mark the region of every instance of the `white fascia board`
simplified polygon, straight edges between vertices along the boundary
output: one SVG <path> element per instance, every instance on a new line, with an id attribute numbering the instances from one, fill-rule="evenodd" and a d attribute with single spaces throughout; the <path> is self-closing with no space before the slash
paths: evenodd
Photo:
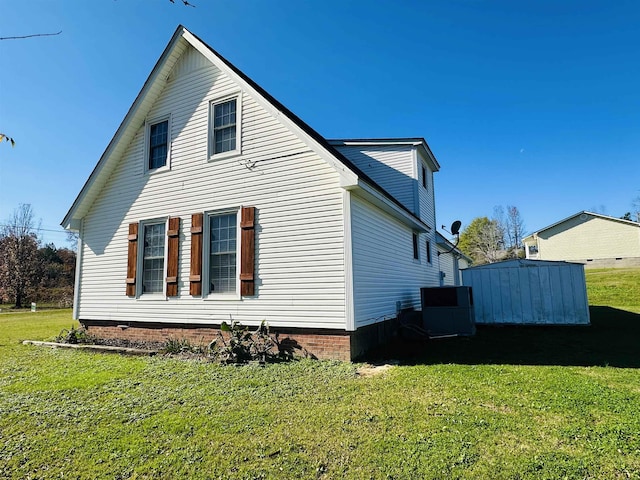
<path id="1" fill-rule="evenodd" d="M 440 166 L 430 148 L 426 142 L 420 142 L 417 147 L 422 151 L 425 158 L 430 165 L 431 169 L 435 172 L 440 171 Z"/>
<path id="2" fill-rule="evenodd" d="M 360 179 L 356 186 L 348 187 L 344 188 L 348 190 L 371 203 L 400 221 L 417 232 L 426 233 L 432 231 L 430 227 L 408 212 L 401 208 L 382 194 L 376 189 Z"/>
<path id="3" fill-rule="evenodd" d="M 336 158 L 336 157 L 301 128 L 284 113 L 278 109 L 259 92 L 232 69 L 197 38 L 187 30 L 185 29 L 183 36 L 195 49 L 238 84 L 242 89 L 250 94 L 253 98 L 257 102 L 288 128 L 297 135 L 300 140 L 336 170 L 340 177 L 340 186 L 347 187 L 358 184 L 358 175 L 350 169 Z"/>

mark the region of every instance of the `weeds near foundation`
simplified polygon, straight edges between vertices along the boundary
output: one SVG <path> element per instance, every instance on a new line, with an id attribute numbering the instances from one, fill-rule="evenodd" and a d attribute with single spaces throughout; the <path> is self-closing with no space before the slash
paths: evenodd
<path id="1" fill-rule="evenodd" d="M 55 337 L 54 341 L 58 343 L 75 344 L 87 344 L 96 343 L 96 339 L 91 335 L 83 327 L 77 328 L 71 325 L 70 329 L 63 329 L 58 336 Z"/>
<path id="2" fill-rule="evenodd" d="M 161 350 L 163 353 L 170 354 L 198 353 L 202 353 L 203 349 L 200 347 L 192 345 L 187 339 L 182 339 L 170 338 L 165 341 Z"/>
<path id="3" fill-rule="evenodd" d="M 272 336 L 267 323 L 263 321 L 254 332 L 239 322 L 233 321 L 230 325 L 225 322 L 221 324 L 220 331 L 217 337 L 208 345 L 207 349 L 211 357 L 222 363 L 229 364 L 240 364 L 255 361 L 263 365 L 269 362 L 286 361 L 293 361 L 298 353 L 308 356 L 300 345 L 288 338 L 280 341 L 278 335 Z"/>

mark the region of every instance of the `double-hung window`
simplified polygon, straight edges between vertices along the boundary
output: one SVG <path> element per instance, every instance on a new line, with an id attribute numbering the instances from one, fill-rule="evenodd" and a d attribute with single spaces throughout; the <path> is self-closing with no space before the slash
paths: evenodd
<path id="1" fill-rule="evenodd" d="M 167 166 L 169 154 L 169 119 L 164 120 L 156 123 L 150 123 L 147 127 L 146 170 L 150 171 L 160 169 Z"/>
<path id="2" fill-rule="evenodd" d="M 241 105 L 240 96 L 212 102 L 210 106 L 210 124 L 209 155 L 211 159 L 218 156 L 225 156 L 240 153 L 241 133 L 240 134 L 241 116 Z"/>
<path id="3" fill-rule="evenodd" d="M 141 281 L 142 289 L 141 294 L 160 294 L 164 292 L 165 252 L 165 221 L 154 223 L 142 223 L 143 235 L 142 233 L 143 246 L 141 254 Z"/>
<path id="4" fill-rule="evenodd" d="M 208 214 L 208 247 L 206 252 L 208 263 L 208 294 L 238 295 L 238 244 L 237 240 L 238 224 L 238 216 L 237 211 Z"/>

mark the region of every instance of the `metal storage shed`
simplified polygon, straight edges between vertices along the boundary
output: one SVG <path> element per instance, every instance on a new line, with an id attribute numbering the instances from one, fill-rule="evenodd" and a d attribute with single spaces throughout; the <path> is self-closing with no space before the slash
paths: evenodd
<path id="1" fill-rule="evenodd" d="M 580 264 L 557 261 L 511 260 L 469 268 L 462 271 L 463 285 L 472 287 L 476 324 L 564 325 L 589 325 L 590 321 L 584 271 L 584 266 Z"/>

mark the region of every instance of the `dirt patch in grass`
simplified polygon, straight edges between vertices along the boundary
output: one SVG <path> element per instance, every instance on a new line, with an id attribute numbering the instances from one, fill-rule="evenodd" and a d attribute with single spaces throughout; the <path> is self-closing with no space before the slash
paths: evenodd
<path id="1" fill-rule="evenodd" d="M 388 371 L 398 365 L 398 362 L 390 361 L 392 362 L 381 364 L 366 364 L 360 367 L 356 370 L 356 374 L 360 377 L 366 378 L 370 377 L 374 377 L 382 374 Z"/>

